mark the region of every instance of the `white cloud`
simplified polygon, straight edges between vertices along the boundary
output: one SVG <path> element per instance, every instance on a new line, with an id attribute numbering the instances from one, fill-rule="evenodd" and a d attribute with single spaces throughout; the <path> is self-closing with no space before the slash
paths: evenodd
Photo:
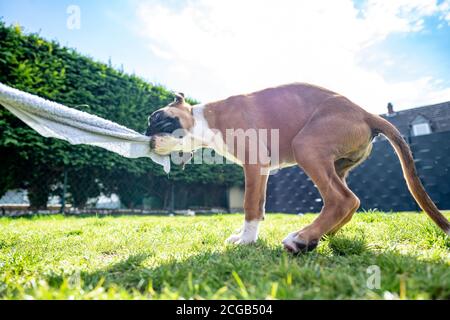
<path id="1" fill-rule="evenodd" d="M 139 3 L 137 11 L 140 32 L 154 56 L 170 62 L 170 67 L 160 75 L 160 81 L 174 89 L 187 92 L 193 97 L 206 101 L 295 81 L 309 82 L 324 86 L 343 94 L 372 112 L 384 112 L 386 103 L 391 100 L 396 106 L 405 108 L 418 105 L 450 100 L 450 88 L 441 88 L 439 83 L 428 75 L 409 81 L 391 83 L 381 73 L 365 67 L 360 53 L 393 33 L 422 31 L 424 27 L 424 18 L 438 13 L 443 20 L 448 12 L 448 0 L 439 5 L 434 1 L 413 0 L 379 1 L 368 0 L 361 12 L 356 9 L 351 0 L 308 1 L 250 0 L 242 1 L 238 0 L 218 1 L 199 0 L 188 2 L 180 8 L 173 8 L 164 3 L 152 2 Z"/>
<path id="2" fill-rule="evenodd" d="M 446 21 L 449 26 L 450 26 L 450 0 L 444 0 L 439 6 L 439 10 L 441 11 L 442 15 L 441 14 L 441 19 Z"/>

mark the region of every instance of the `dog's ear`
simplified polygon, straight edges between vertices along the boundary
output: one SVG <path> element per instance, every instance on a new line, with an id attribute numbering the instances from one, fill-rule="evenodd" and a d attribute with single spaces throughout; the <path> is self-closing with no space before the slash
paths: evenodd
<path id="1" fill-rule="evenodd" d="M 173 105 L 182 104 L 185 102 L 185 97 L 184 93 L 178 92 L 174 92 L 175 98 L 174 102 L 172 103 Z"/>

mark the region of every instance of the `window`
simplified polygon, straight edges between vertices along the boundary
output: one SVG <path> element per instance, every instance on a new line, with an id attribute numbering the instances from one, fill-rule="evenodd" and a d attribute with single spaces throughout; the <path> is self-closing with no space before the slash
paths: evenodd
<path id="1" fill-rule="evenodd" d="M 417 136 L 426 135 L 431 133 L 431 129 L 429 123 L 417 123 L 419 124 L 415 124 L 412 126 L 412 130 L 413 136 Z"/>
<path id="2" fill-rule="evenodd" d="M 430 122 L 427 118 L 422 115 L 417 115 L 414 120 L 410 123 L 411 125 L 411 135 L 413 136 L 417 136 L 426 135 L 432 133 Z"/>

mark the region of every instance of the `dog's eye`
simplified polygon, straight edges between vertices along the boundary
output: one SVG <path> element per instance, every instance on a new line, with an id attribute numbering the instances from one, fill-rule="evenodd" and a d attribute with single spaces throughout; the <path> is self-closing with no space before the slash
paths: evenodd
<path id="1" fill-rule="evenodd" d="M 154 112 L 156 113 L 152 113 L 148 118 L 148 123 L 152 122 L 153 121 L 158 120 L 160 113 L 158 112 Z"/>

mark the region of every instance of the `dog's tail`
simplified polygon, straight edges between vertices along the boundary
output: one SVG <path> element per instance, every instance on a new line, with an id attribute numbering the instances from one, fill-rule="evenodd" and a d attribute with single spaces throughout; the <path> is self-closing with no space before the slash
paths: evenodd
<path id="1" fill-rule="evenodd" d="M 408 145 L 399 132 L 391 123 L 379 116 L 370 114 L 367 120 L 368 125 L 370 126 L 375 134 L 380 133 L 386 136 L 395 150 L 400 160 L 403 173 L 405 179 L 409 190 L 419 205 L 428 215 L 446 234 L 450 235 L 450 223 L 446 218 L 439 210 L 426 192 L 418 176 L 411 151 Z"/>

